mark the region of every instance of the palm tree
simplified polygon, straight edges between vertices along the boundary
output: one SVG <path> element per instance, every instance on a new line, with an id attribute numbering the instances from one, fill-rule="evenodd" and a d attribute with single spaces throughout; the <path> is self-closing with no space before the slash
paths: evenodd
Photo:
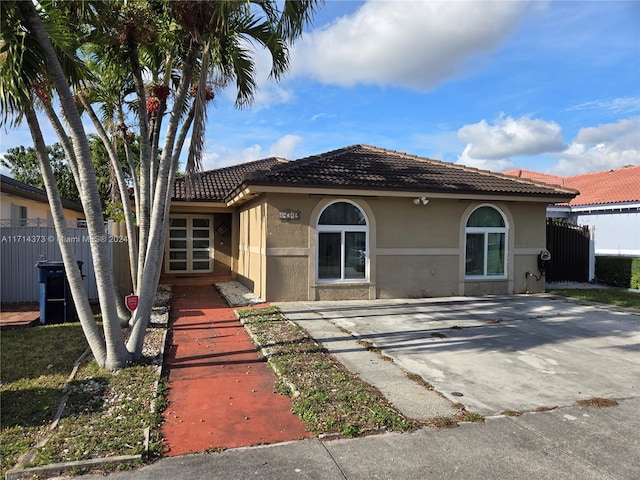
<path id="1" fill-rule="evenodd" d="M 68 234 L 63 208 L 36 113 L 33 106 L 35 102 L 33 95 L 34 89 L 43 104 L 50 104 L 50 94 L 47 90 L 42 75 L 46 61 L 45 54 L 32 37 L 26 35 L 22 25 L 23 19 L 16 8 L 15 2 L 1 2 L 2 34 L 2 63 L 0 67 L 0 104 L 4 113 L 2 123 L 17 126 L 25 117 L 30 129 L 51 208 L 52 216 L 71 292 L 83 330 L 95 359 L 99 364 L 104 365 L 106 361 L 106 350 L 87 298 L 80 272 L 71 244 L 64 241 Z"/>
<path id="2" fill-rule="evenodd" d="M 272 56 L 272 76 L 278 80 L 289 65 L 288 47 L 302 32 L 302 27 L 310 20 L 318 1 L 252 1 L 222 0 L 218 1 L 100 2 L 40 2 L 38 11 L 30 0 L 4 1 L 1 6 L 21 21 L 21 34 L 42 51 L 41 60 L 32 67 L 34 78 L 44 77 L 56 90 L 65 113 L 66 125 L 73 142 L 67 148 L 79 188 L 90 234 L 96 241 L 91 243 L 103 318 L 105 342 L 102 364 L 111 369 L 121 368 L 130 358 L 139 359 L 160 274 L 171 193 L 181 151 L 190 128 L 192 140 L 189 148 L 188 171 L 197 170 L 202 147 L 208 101 L 213 90 L 236 82 L 238 107 L 250 105 L 256 87 L 255 68 L 248 42 L 253 42 L 266 48 Z M 124 123 L 124 100 L 131 90 L 134 96 L 129 115 L 138 125 L 140 144 L 140 169 L 136 192 L 136 214 L 139 228 L 138 259 L 136 287 L 140 300 L 132 321 L 133 328 L 126 347 L 121 332 L 106 244 L 98 240 L 105 234 L 96 182 L 87 139 L 69 82 L 62 67 L 70 62 L 77 67 L 86 66 L 92 50 L 85 47 L 90 43 L 101 52 L 91 60 L 101 64 L 93 73 L 104 77 L 109 71 L 122 82 L 112 109 L 117 112 L 119 129 Z M 0 90 L 0 101 L 20 112 L 29 113 L 30 96 L 4 96 L 10 87 L 17 91 L 29 91 L 29 84 L 8 84 Z M 81 90 L 79 82 L 72 82 L 77 92 L 87 92 L 80 98 L 97 127 L 102 122 L 93 111 L 92 102 L 106 97 L 92 97 L 91 92 L 98 90 L 89 72 L 84 70 L 85 88 Z M 75 49 L 83 48 L 84 64 L 79 64 L 74 51 L 55 49 L 56 39 L 70 36 L 71 29 L 52 23 L 64 12 L 75 36 Z M 154 84 L 172 89 L 171 105 L 166 95 L 159 103 L 148 102 L 144 71 L 152 73 Z M 166 113 L 168 117 L 161 153 L 158 154 L 161 124 Z M 25 44 L 15 37 L 7 45 L 18 50 Z M 109 143 L 107 126 L 98 129 L 105 144 Z M 9 71 L 2 70 L 2 79 L 11 82 Z M 120 193 L 125 197 L 125 189 L 120 181 Z M 30 127 L 36 131 L 36 124 L 29 121 Z"/>
<path id="3" fill-rule="evenodd" d="M 40 16 L 31 0 L 19 0 L 17 4 L 24 26 L 33 37 L 42 51 L 48 78 L 57 91 L 73 144 L 74 157 L 77 163 L 77 184 L 81 185 L 80 196 L 86 218 L 95 273 L 104 330 L 106 353 L 104 365 L 107 369 L 116 370 L 124 367 L 129 356 L 124 344 L 124 339 L 120 326 L 115 297 L 115 292 L 110 261 L 107 249 L 106 234 L 99 194 L 88 141 L 68 80 L 64 72 L 58 55 L 51 41 L 52 29 L 46 30 Z M 65 264 L 65 269 L 73 270 L 73 265 Z M 52 12 L 48 11 L 48 18 L 52 18 Z M 68 53 L 68 57 L 73 58 L 74 53 Z"/>
<path id="4" fill-rule="evenodd" d="M 187 172 L 196 171 L 199 165 L 203 142 L 207 100 L 206 85 L 213 84 L 224 86 L 235 80 L 237 90 L 236 105 L 245 106 L 251 103 L 255 89 L 255 66 L 247 41 L 255 42 L 268 50 L 272 58 L 271 75 L 278 80 L 289 66 L 288 45 L 300 35 L 305 24 L 309 21 L 318 2 L 312 1 L 286 1 L 280 9 L 276 1 L 239 2 L 235 1 L 179 1 L 168 4 L 174 19 L 189 35 L 187 53 L 181 67 L 181 78 L 175 94 L 173 109 L 169 118 L 157 174 L 150 220 L 150 230 L 147 252 L 140 282 L 140 303 L 135 313 L 133 330 L 127 346 L 136 358 L 141 349 L 144 335 L 149 320 L 153 297 L 160 275 L 161 257 L 164 246 L 171 191 L 169 187 L 173 184 L 179 152 L 174 149 L 182 136 L 177 134 L 187 90 L 196 73 L 198 74 L 197 93 L 188 119 L 193 118 L 192 138 L 187 164 Z"/>

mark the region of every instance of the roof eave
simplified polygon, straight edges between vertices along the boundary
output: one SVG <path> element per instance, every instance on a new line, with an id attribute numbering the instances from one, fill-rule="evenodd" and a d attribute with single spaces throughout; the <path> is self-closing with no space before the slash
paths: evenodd
<path id="1" fill-rule="evenodd" d="M 49 200 L 46 191 L 24 184 L 25 188 L 8 182 L 3 179 L 1 187 L 2 194 L 3 193 L 30 200 L 38 201 L 44 203 L 49 204 Z M 63 208 L 85 214 L 81 204 L 72 200 L 61 198 Z M 18 183 L 22 183 L 13 179 L 9 179 Z"/>
<path id="2" fill-rule="evenodd" d="M 263 193 L 283 193 L 336 196 L 381 197 L 417 197 L 428 196 L 429 198 L 483 200 L 492 199 L 504 201 L 525 201 L 550 204 L 559 203 L 567 203 L 576 196 L 562 193 L 557 195 L 549 194 L 520 194 L 508 192 L 482 192 L 454 191 L 448 192 L 424 190 L 392 190 L 365 188 L 314 186 L 284 186 L 271 184 L 243 183 L 224 199 L 228 207 L 241 205 Z"/>

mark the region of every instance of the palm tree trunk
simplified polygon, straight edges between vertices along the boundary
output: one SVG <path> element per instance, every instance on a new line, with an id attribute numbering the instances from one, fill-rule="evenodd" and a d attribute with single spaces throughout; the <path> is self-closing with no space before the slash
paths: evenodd
<path id="1" fill-rule="evenodd" d="M 142 69 L 139 62 L 137 45 L 133 39 L 128 43 L 130 64 L 138 101 L 140 128 L 140 180 L 139 184 L 140 194 L 139 203 L 136 207 L 139 230 L 139 245 L 137 273 L 138 277 L 136 283 L 139 291 L 141 285 L 148 243 L 150 224 L 150 216 L 152 184 L 153 159 L 157 152 L 151 151 L 148 119 L 146 105 L 146 96 L 142 74 Z"/>
<path id="2" fill-rule="evenodd" d="M 69 237 L 61 199 L 59 195 L 55 179 L 37 117 L 32 105 L 26 105 L 25 116 L 32 136 L 51 210 L 52 216 L 70 290 L 80 322 L 82 328 L 94 358 L 99 365 L 104 366 L 106 358 L 105 345 L 95 320 L 88 299 L 82 278 L 71 242 L 63 241 Z"/>
<path id="3" fill-rule="evenodd" d="M 136 289 L 137 276 L 132 273 L 136 271 L 137 265 L 137 244 L 136 235 L 128 188 L 125 180 L 123 171 L 115 149 L 108 136 L 102 124 L 95 113 L 91 104 L 84 95 L 80 94 L 79 97 L 86 111 L 93 123 L 107 151 L 117 180 L 120 196 L 122 202 L 128 241 L 129 260 L 134 292 Z M 130 317 L 129 311 L 125 310 L 119 312 L 121 320 L 122 325 L 127 325 Z"/>
<path id="4" fill-rule="evenodd" d="M 131 149 L 126 137 L 126 133 L 124 131 L 123 133 L 125 137 L 124 142 L 125 153 L 131 176 L 133 186 L 134 194 L 134 202 L 136 206 L 140 205 L 140 190 L 139 186 L 138 177 L 132 158 Z M 125 125 L 124 120 L 124 115 L 122 107 L 122 103 L 118 103 L 118 121 L 120 125 Z M 137 264 L 135 270 L 132 271 L 132 275 L 135 274 L 137 278 Z M 136 257 L 137 260 L 137 254 Z"/>
<path id="5" fill-rule="evenodd" d="M 147 251 L 140 285 L 139 304 L 134 316 L 134 325 L 127 346 L 128 350 L 132 352 L 135 360 L 141 358 L 144 336 L 149 322 L 159 278 L 166 234 L 165 221 L 169 213 L 168 203 L 166 197 L 169 184 L 175 142 L 180 120 L 180 110 L 188 92 L 197 58 L 198 45 L 192 40 L 186 56 L 181 80 L 175 95 L 174 104 L 167 128 L 156 186 L 151 219 L 151 226 Z"/>
<path id="6" fill-rule="evenodd" d="M 74 151 L 70 141 L 52 105 L 50 100 L 46 101 L 40 98 L 45 113 L 51 124 L 56 134 L 59 139 L 67 160 L 79 193 L 82 194 L 82 185 L 79 181 L 79 173 Z"/>
<path id="7" fill-rule="evenodd" d="M 29 0 L 20 0 L 18 4 L 26 24 L 46 54 L 49 74 L 59 96 L 67 121 L 73 143 L 73 148 L 78 165 L 79 180 L 82 185 L 81 200 L 86 218 L 102 315 L 106 346 L 106 358 L 103 366 L 110 370 L 117 370 L 124 367 L 130 356 L 124 346 L 124 339 L 117 312 L 111 264 L 108 253 L 107 233 L 105 229 L 100 200 L 88 141 L 72 93 L 47 33 L 43 26 L 33 3 Z"/>

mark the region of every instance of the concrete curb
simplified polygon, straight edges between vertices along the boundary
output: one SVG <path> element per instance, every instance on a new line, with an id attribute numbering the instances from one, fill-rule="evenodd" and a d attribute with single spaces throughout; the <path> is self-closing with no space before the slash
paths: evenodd
<path id="1" fill-rule="evenodd" d="M 539 293 L 537 294 L 528 294 L 528 296 L 532 296 L 544 298 L 548 298 L 556 300 L 560 300 L 585 306 L 590 306 L 596 308 L 605 308 L 609 310 L 636 315 L 640 315 L 640 310 L 635 308 L 619 306 L 586 300 L 584 300 L 548 293 Z"/>
<path id="2" fill-rule="evenodd" d="M 57 463 L 14 471 L 7 472 L 5 476 L 5 480 L 17 480 L 27 478 L 38 478 L 41 476 L 51 476 L 63 474 L 73 470 L 90 470 L 98 467 L 113 466 L 136 462 L 142 460 L 142 455 L 136 455 L 132 456 L 125 456 L 109 457 L 71 462 Z"/>

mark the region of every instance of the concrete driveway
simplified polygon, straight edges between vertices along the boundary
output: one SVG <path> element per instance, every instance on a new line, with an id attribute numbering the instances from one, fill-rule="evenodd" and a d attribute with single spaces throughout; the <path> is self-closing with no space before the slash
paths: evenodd
<path id="1" fill-rule="evenodd" d="M 588 305 L 544 295 L 533 296 L 455 297 L 449 298 L 327 302 L 302 302 L 279 304 L 287 316 L 303 326 L 332 353 L 345 355 L 344 342 L 349 335 L 373 345 L 405 371 L 419 375 L 452 402 L 461 402 L 471 411 L 486 415 L 494 415 L 507 410 L 524 412 L 543 407 L 550 408 L 571 405 L 578 400 L 599 397 L 620 399 L 640 396 L 640 312 L 627 309 Z M 327 321 L 335 328 L 332 335 L 327 334 Z"/>

